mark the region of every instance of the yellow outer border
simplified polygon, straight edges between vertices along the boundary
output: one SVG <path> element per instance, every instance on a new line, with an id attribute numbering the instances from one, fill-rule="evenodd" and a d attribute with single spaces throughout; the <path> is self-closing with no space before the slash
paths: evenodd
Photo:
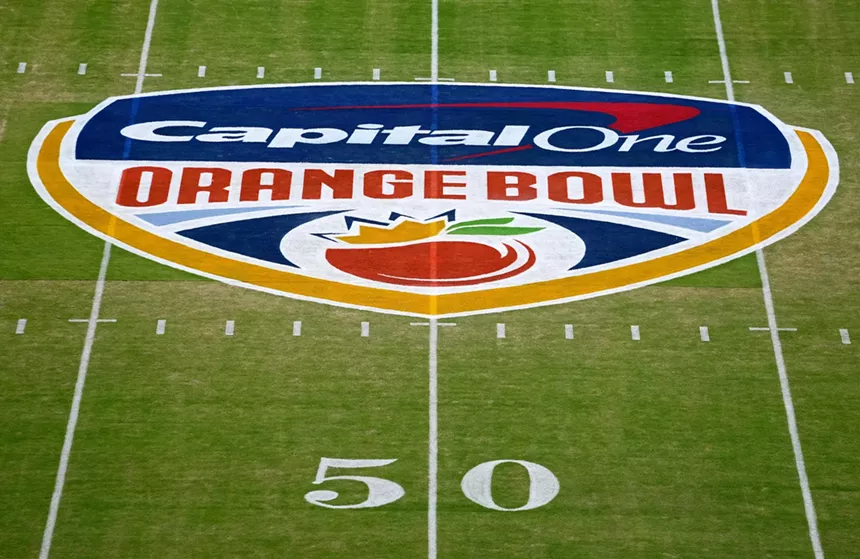
<path id="1" fill-rule="evenodd" d="M 66 179 L 60 167 L 60 145 L 75 120 L 57 122 L 46 135 L 37 155 L 36 169 L 45 189 L 52 199 L 75 218 L 104 235 L 141 252 L 178 265 L 224 279 L 299 297 L 386 311 L 431 316 L 462 314 L 525 306 L 583 297 L 652 281 L 699 267 L 747 250 L 772 237 L 801 220 L 813 210 L 826 192 L 831 169 L 823 146 L 809 131 L 795 130 L 808 156 L 807 170 L 799 186 L 783 205 L 753 222 L 725 236 L 680 252 L 618 268 L 523 285 L 452 294 L 428 295 L 346 284 L 272 269 L 212 254 L 156 235 L 119 218 L 88 200 Z"/>

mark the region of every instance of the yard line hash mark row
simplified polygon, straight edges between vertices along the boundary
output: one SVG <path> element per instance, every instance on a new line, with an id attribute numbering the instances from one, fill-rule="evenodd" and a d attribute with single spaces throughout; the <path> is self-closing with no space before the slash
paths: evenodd
<path id="1" fill-rule="evenodd" d="M 547 83 L 557 83 L 557 70 L 547 70 Z M 79 63 L 76 73 L 81 76 L 87 75 L 88 69 L 88 63 Z M 786 70 L 783 74 L 784 83 L 789 84 L 795 84 L 793 73 Z M 675 79 L 673 71 L 667 70 L 663 72 L 665 83 L 674 83 Z M 855 85 L 855 80 L 853 72 L 844 72 L 845 84 Z M 207 77 L 207 65 L 200 65 L 197 69 L 197 78 L 203 78 Z M 19 75 L 26 73 L 28 68 L 28 62 L 19 62 L 16 71 Z M 489 74 L 489 82 L 495 82 L 500 81 L 497 69 L 490 69 Z M 605 72 L 605 83 L 615 83 L 615 72 L 609 70 Z M 265 79 L 266 68 L 259 65 L 256 69 L 256 79 Z M 372 68 L 372 81 L 381 81 L 381 68 Z M 315 67 L 312 79 L 318 80 L 322 79 L 322 67 Z M 163 77 L 162 73 L 147 73 L 144 77 Z M 708 84 L 726 84 L 725 80 L 709 80 Z M 735 84 L 750 84 L 750 80 L 731 80 Z M 138 73 L 122 73 L 120 77 L 137 77 Z M 456 81 L 452 78 L 440 78 L 436 81 Z M 424 78 L 418 77 L 416 81 L 430 81 L 430 78 Z"/>
<path id="2" fill-rule="evenodd" d="M 24 335 L 29 322 L 28 318 L 20 318 L 15 323 L 15 335 Z M 838 328 L 839 340 L 844 345 L 852 345 L 849 329 L 845 328 Z M 495 327 L 496 339 L 506 339 L 508 331 L 506 323 L 496 323 Z M 702 342 L 711 342 L 711 333 L 708 326 L 698 326 L 699 337 Z M 165 335 L 167 330 L 167 319 L 156 319 L 155 335 Z M 224 324 L 224 331 L 226 336 L 234 336 L 236 332 L 236 320 L 226 320 Z M 575 340 L 574 324 L 563 324 L 563 335 L 566 340 Z M 630 325 L 630 331 L 631 339 L 635 341 L 641 341 L 642 330 L 640 325 Z M 370 321 L 360 321 L 360 337 L 370 337 Z M 302 321 L 297 320 L 292 322 L 292 336 L 299 338 L 302 334 Z M 766 326 L 750 326 L 748 332 L 770 332 L 770 328 Z M 119 319 L 111 318 L 98 318 L 96 323 L 117 323 Z M 88 323 L 90 319 L 80 318 L 67 319 L 67 323 Z M 778 332 L 798 332 L 798 328 L 788 327 L 779 327 Z M 410 322 L 411 326 L 429 325 L 427 322 Z M 454 326 L 454 323 L 438 323 L 437 326 Z"/>

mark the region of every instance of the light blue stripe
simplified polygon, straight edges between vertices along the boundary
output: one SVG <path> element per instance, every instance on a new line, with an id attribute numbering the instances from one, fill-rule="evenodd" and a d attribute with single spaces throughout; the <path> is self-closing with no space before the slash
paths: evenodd
<path id="1" fill-rule="evenodd" d="M 701 232 L 711 232 L 732 222 L 729 221 L 719 220 L 705 218 L 695 217 L 674 216 L 661 214 L 645 214 L 630 212 L 603 210 L 582 210 L 578 209 L 575 211 L 581 211 L 589 213 L 595 213 L 635 219 L 668 225 Z M 564 208 L 568 210 L 571 208 Z"/>
<path id="2" fill-rule="evenodd" d="M 182 210 L 182 211 L 136 214 L 137 217 L 157 226 L 167 225 L 204 218 L 268 210 L 296 208 L 301 206 L 279 206 L 277 207 L 230 208 L 214 209 Z"/>

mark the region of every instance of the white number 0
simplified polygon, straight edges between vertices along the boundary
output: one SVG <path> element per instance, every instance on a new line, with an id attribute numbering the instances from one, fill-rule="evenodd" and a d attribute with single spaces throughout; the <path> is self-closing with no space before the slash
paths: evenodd
<path id="1" fill-rule="evenodd" d="M 405 494 L 403 487 L 392 481 L 380 478 L 363 476 L 326 476 L 327 468 L 348 469 L 380 467 L 393 463 L 397 459 L 348 459 L 328 458 L 322 457 L 313 484 L 321 484 L 327 481 L 336 480 L 350 480 L 362 482 L 368 486 L 368 498 L 361 503 L 348 505 L 335 505 L 327 503 L 339 497 L 338 492 L 327 490 L 319 490 L 308 492 L 304 497 L 309 503 L 323 507 L 334 509 L 355 509 L 379 507 L 395 502 Z"/>
<path id="2" fill-rule="evenodd" d="M 496 460 L 480 464 L 468 471 L 462 479 L 461 486 L 464 495 L 472 501 L 486 508 L 499 511 L 521 511 L 535 509 L 548 503 L 556 497 L 560 490 L 560 486 L 557 478 L 550 470 L 543 466 L 535 463 L 518 460 Z M 528 472 L 530 482 L 528 502 L 519 508 L 504 508 L 495 503 L 492 496 L 492 478 L 495 467 L 503 463 L 514 463 L 523 466 Z"/>

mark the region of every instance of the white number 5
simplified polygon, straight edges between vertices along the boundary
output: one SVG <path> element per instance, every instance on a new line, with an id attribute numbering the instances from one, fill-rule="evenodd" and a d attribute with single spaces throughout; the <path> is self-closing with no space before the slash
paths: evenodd
<path id="1" fill-rule="evenodd" d="M 354 509 L 380 507 L 398 500 L 406 493 L 403 487 L 392 481 L 380 478 L 363 476 L 326 476 L 327 468 L 344 469 L 369 468 L 388 465 L 396 461 L 396 459 L 348 459 L 328 458 L 322 457 L 320 462 L 315 479 L 313 483 L 318 485 L 330 480 L 350 480 L 362 482 L 368 486 L 368 498 L 361 503 L 348 505 L 338 505 L 328 504 L 328 502 L 338 498 L 339 493 L 329 490 L 316 490 L 307 493 L 304 497 L 307 502 L 323 507 L 334 509 Z"/>

